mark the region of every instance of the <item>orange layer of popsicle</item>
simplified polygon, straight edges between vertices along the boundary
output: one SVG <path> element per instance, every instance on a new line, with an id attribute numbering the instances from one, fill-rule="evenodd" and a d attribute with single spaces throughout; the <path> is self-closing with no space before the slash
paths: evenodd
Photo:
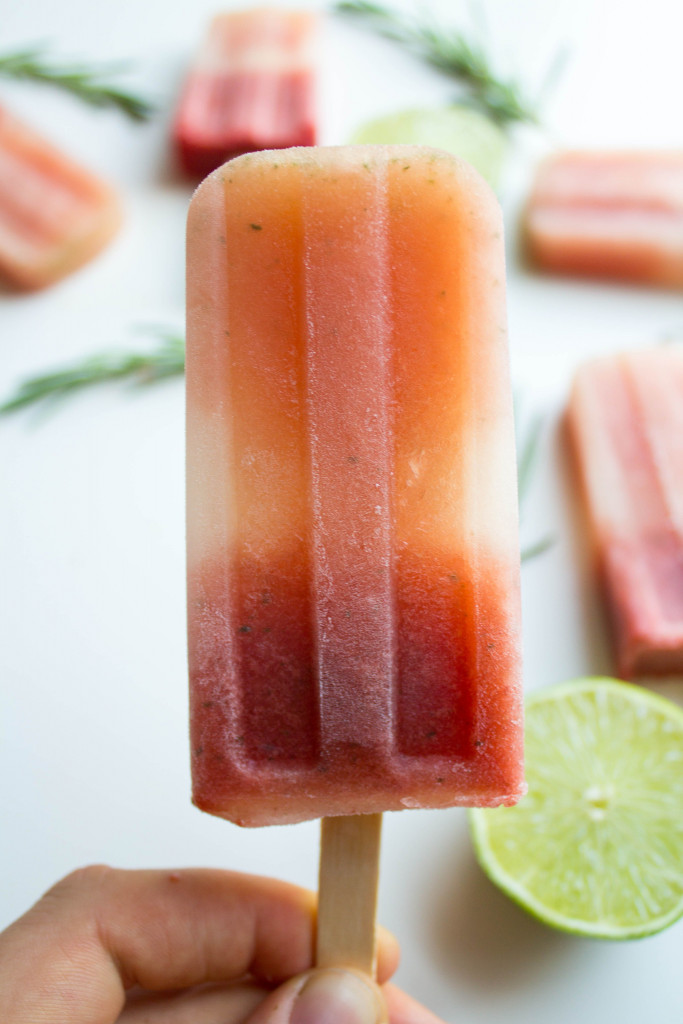
<path id="1" fill-rule="evenodd" d="M 109 241 L 120 225 L 121 213 L 117 197 L 110 187 L 65 156 L 28 127 L 0 108 L 0 274 L 17 286 L 29 289 L 42 288 L 59 280 L 93 258 Z"/>
<path id="2" fill-rule="evenodd" d="M 182 166 L 190 175 L 205 176 L 230 157 L 255 150 L 311 145 L 315 142 L 316 130 L 313 50 L 318 19 L 311 13 L 264 8 L 216 16 L 212 21 L 206 38 L 185 85 L 174 126 L 174 135 Z"/>
<path id="3" fill-rule="evenodd" d="M 683 672 L 683 354 L 679 349 L 661 349 L 620 355 L 589 363 L 577 375 L 570 399 L 568 419 L 579 468 L 598 570 L 612 621 L 619 673 L 626 678 Z"/>
<path id="4" fill-rule="evenodd" d="M 683 152 L 564 152 L 549 158 L 539 169 L 525 216 L 524 228 L 529 256 L 537 266 L 551 272 L 683 288 Z"/>
<path id="5" fill-rule="evenodd" d="M 248 826 L 410 807 L 511 803 L 523 792 L 517 525 L 512 415 L 506 343 L 502 225 L 497 201 L 474 170 L 451 155 L 418 147 L 352 147 L 241 156 L 210 176 L 195 194 L 188 223 L 188 550 L 193 798 L 204 809 Z"/>

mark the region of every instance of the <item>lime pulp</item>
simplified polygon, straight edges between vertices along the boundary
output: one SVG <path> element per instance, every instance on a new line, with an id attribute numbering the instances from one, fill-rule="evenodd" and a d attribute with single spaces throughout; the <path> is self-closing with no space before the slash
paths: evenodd
<path id="1" fill-rule="evenodd" d="M 515 807 L 470 810 L 470 824 L 477 857 L 491 880 L 526 910 L 552 927 L 595 938 L 620 939 L 643 937 L 661 930 L 683 915 L 683 709 L 643 688 L 613 680 L 591 677 L 538 691 L 528 698 L 526 710 L 526 756 L 528 793 Z"/>
<path id="2" fill-rule="evenodd" d="M 464 106 L 451 106 L 442 108 L 407 110 L 383 117 L 365 124 L 358 129 L 351 140 L 357 144 L 414 144 L 430 146 L 448 151 L 470 162 L 494 188 L 498 182 L 507 147 L 507 140 L 503 131 L 486 116 L 474 109 Z"/>

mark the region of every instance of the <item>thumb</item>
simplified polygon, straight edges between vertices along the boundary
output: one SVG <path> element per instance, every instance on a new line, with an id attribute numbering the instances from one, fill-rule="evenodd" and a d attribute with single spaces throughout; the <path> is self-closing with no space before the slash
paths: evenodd
<path id="1" fill-rule="evenodd" d="M 248 1019 L 247 1024 L 388 1024 L 388 1015 L 382 991 L 368 976 L 352 970 L 340 968 L 313 969 L 291 979 L 268 996 Z"/>

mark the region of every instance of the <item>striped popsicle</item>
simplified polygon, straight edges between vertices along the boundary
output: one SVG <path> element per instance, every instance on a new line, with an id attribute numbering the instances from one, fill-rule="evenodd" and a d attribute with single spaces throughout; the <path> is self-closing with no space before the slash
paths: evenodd
<path id="1" fill-rule="evenodd" d="M 683 289 L 683 152 L 644 152 L 562 152 L 545 161 L 539 169 L 523 222 L 525 241 L 529 257 L 536 266 L 550 272 Z"/>
<path id="2" fill-rule="evenodd" d="M 33 130 L 0 107 L 0 275 L 15 286 L 27 289 L 37 289 L 53 284 L 90 260 L 107 244 L 120 226 L 121 214 L 118 198 L 111 187 L 67 157 Z"/>
<path id="3" fill-rule="evenodd" d="M 175 121 L 174 136 L 181 164 L 188 174 L 203 177 L 231 157 L 250 151 L 313 145 L 316 140 L 313 55 L 317 21 L 312 13 L 270 9 L 255 10 L 217 15 L 212 21 L 204 42 L 186 82 Z"/>
<path id="4" fill-rule="evenodd" d="M 619 672 L 626 678 L 645 675 L 664 675 L 683 672 L 683 352 L 678 349 L 663 348 L 615 356 L 587 364 L 577 374 L 569 402 L 568 421 L 578 464 L 599 575 L 611 617 Z"/>

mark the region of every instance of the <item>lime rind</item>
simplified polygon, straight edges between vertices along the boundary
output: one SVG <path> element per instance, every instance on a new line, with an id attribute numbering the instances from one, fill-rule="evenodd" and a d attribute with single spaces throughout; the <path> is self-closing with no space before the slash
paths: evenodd
<path id="1" fill-rule="evenodd" d="M 603 678 L 591 678 L 537 691 L 527 700 L 527 773 L 530 793 L 515 807 L 470 810 L 471 831 L 478 859 L 489 878 L 525 910 L 550 926 L 576 934 L 606 939 L 632 939 L 654 934 L 683 916 L 683 710 L 668 700 L 634 685 Z"/>
<path id="2" fill-rule="evenodd" d="M 494 188 L 499 179 L 508 146 L 507 137 L 501 128 L 480 112 L 470 107 L 454 105 L 448 107 L 405 110 L 367 122 L 357 129 L 352 138 L 354 144 L 404 144 L 425 145 L 445 150 L 463 158 L 473 165 Z"/>

